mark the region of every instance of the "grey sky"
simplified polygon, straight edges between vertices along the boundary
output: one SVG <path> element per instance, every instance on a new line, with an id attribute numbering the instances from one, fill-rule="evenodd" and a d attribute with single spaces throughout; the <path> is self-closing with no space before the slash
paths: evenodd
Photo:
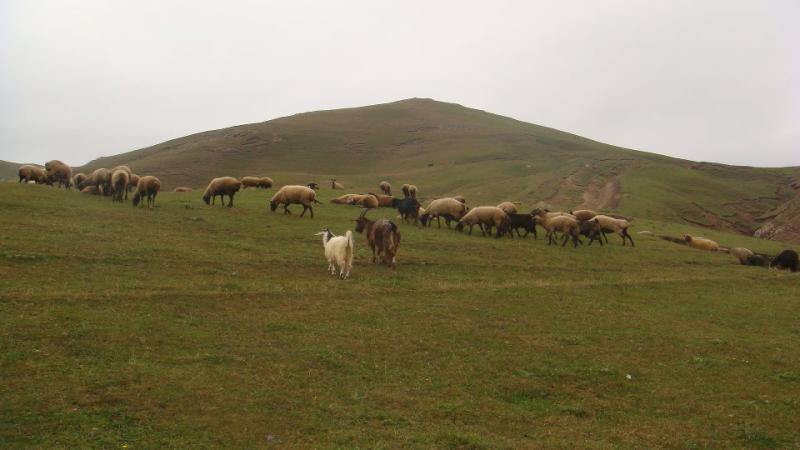
<path id="1" fill-rule="evenodd" d="M 619 1 L 615 0 L 563 2 L 369 1 L 125 1 L 91 0 L 55 1 L 0 0 L 0 160 L 41 163 L 56 157 L 76 166 L 96 157 L 124 152 L 195 132 L 258 121 L 305 111 L 372 104 L 412 97 L 430 97 L 478 108 L 622 146 L 691 159 L 763 166 L 800 165 L 800 1 Z"/>

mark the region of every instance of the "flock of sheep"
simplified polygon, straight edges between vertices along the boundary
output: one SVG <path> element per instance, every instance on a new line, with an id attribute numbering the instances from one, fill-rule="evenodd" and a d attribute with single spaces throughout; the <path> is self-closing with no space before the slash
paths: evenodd
<path id="1" fill-rule="evenodd" d="M 537 227 L 543 228 L 549 245 L 561 243 L 562 247 L 571 241 L 574 248 L 583 243 L 581 237 L 588 237 L 588 246 L 597 241 L 601 246 L 608 242 L 607 233 L 620 235 L 623 244 L 635 245 L 629 231 L 631 224 L 627 218 L 601 213 L 587 209 L 564 212 L 552 212 L 545 209 L 537 208 L 528 213 L 519 213 L 516 202 L 504 202 L 494 206 L 467 207 L 465 199 L 460 196 L 435 198 L 425 208 L 417 199 L 418 187 L 405 183 L 401 188 L 403 198 L 392 197 L 392 186 L 383 180 L 378 186 L 381 193 L 346 194 L 330 200 L 334 204 L 361 206 L 362 210 L 356 221 L 356 231 L 364 234 L 373 253 L 373 264 L 379 259 L 394 268 L 400 240 L 399 227 L 389 219 L 370 220 L 365 216 L 369 210 L 383 207 L 396 208 L 402 221 L 429 227 L 435 219 L 439 228 L 443 218 L 448 229 L 455 222 L 455 229 L 460 232 L 468 227 L 470 236 L 476 224 L 484 236 L 507 237 L 526 237 L 529 233 L 538 238 Z M 71 168 L 60 161 L 54 160 L 46 163 L 44 169 L 30 165 L 19 167 L 19 181 L 62 186 L 68 189 L 74 186 L 87 194 L 111 196 L 112 201 L 121 202 L 127 199 L 129 192 L 135 189 L 132 202 L 135 207 L 146 197 L 148 208 L 153 208 L 162 183 L 155 177 L 135 175 L 128 166 L 122 165 L 110 169 L 100 168 L 88 175 L 80 173 L 73 176 Z M 757 254 L 745 248 L 727 249 L 708 239 L 686 235 L 680 239 L 663 236 L 659 237 L 703 250 L 722 251 L 732 254 L 744 265 L 766 266 L 789 269 L 794 272 L 798 270 L 798 254 L 792 250 L 787 250 L 774 257 Z M 218 196 L 222 206 L 233 207 L 234 195 L 244 188 L 271 188 L 274 183 L 269 177 L 247 177 L 240 179 L 224 177 L 211 179 L 201 198 L 208 205 L 214 205 Z M 339 269 L 339 277 L 348 278 L 352 267 L 353 249 L 352 233 L 348 230 L 344 236 L 337 236 L 326 227 L 320 233 L 331 273 Z M 296 204 L 303 206 L 301 217 L 308 211 L 313 220 L 314 214 L 313 206 L 320 203 L 316 198 L 317 183 L 313 182 L 306 185 L 287 185 L 280 188 L 269 201 L 269 207 L 273 212 L 281 205 L 285 214 L 290 214 L 289 205 Z M 344 189 L 343 185 L 335 179 L 331 179 L 331 189 Z M 190 192 L 192 188 L 178 187 L 174 192 Z"/>

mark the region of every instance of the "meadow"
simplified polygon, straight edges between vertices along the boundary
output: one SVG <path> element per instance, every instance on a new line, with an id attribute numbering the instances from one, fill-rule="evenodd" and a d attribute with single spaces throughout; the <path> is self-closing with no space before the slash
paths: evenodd
<path id="1" fill-rule="evenodd" d="M 205 206 L 198 193 L 161 193 L 154 211 L 44 186 L 0 184 L 0 447 L 71 448 L 235 447 L 394 448 L 779 448 L 800 446 L 800 275 L 741 266 L 729 255 L 703 252 L 635 233 L 644 230 L 673 235 L 691 232 L 764 253 L 778 253 L 787 244 L 637 218 L 633 224 L 635 247 L 623 246 L 616 235 L 608 246 L 553 247 L 541 239 L 495 239 L 403 224 L 397 270 L 371 264 L 364 237 L 357 234 L 353 278 L 343 282 L 327 275 L 321 240 L 313 234 L 328 226 L 338 235 L 353 227 L 358 208 L 327 204 L 333 191 L 322 189 L 315 219 L 271 213 L 265 205 L 275 190 L 249 190 L 237 195 L 234 209 Z M 369 217 L 395 217 L 394 210 L 370 211 Z"/>

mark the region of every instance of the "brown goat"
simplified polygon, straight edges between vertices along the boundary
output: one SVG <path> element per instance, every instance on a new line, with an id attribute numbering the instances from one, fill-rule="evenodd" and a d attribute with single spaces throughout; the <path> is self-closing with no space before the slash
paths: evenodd
<path id="1" fill-rule="evenodd" d="M 356 231 L 366 235 L 368 244 L 372 250 L 372 262 L 376 264 L 376 256 L 380 256 L 382 261 L 392 267 L 396 267 L 396 255 L 399 247 L 401 236 L 397 225 L 388 219 L 384 219 L 370 220 L 365 217 L 367 210 L 364 210 L 356 221 Z"/>

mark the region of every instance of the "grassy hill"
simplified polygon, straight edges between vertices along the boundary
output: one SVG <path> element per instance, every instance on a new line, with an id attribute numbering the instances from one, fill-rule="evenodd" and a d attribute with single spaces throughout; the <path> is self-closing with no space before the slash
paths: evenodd
<path id="1" fill-rule="evenodd" d="M 420 187 L 423 196 L 431 197 L 459 193 L 467 196 L 475 204 L 514 200 L 557 208 L 590 207 L 641 217 L 687 223 L 750 234 L 767 225 L 777 211 L 797 209 L 790 203 L 798 194 L 800 168 L 767 169 L 694 162 L 611 146 L 564 132 L 457 105 L 425 99 L 411 99 L 382 105 L 299 114 L 274 120 L 206 132 L 175 139 L 154 146 L 93 161 L 81 170 L 127 163 L 137 172 L 158 175 L 168 188 L 183 185 L 203 187 L 212 176 L 268 175 L 279 184 L 315 181 L 324 182 L 334 175 L 352 191 L 375 190 L 378 181 L 385 179 L 397 185 L 410 181 Z M 777 232 L 763 234 L 771 238 L 799 241 L 800 231 L 781 225 Z"/>
<path id="2" fill-rule="evenodd" d="M 357 235 L 353 278 L 345 283 L 326 276 L 322 245 L 314 233 L 327 225 L 339 234 L 351 227 L 358 208 L 319 204 L 315 220 L 269 212 L 264 206 L 271 192 L 250 190 L 238 195 L 236 208 L 205 207 L 196 194 L 161 193 L 156 210 L 139 209 L 100 198 L 39 186 L 0 182 L 0 289 L 0 446 L 45 448 L 264 447 L 276 444 L 294 448 L 575 448 L 771 448 L 800 446 L 797 430 L 800 393 L 800 355 L 797 351 L 798 275 L 738 265 L 729 255 L 701 251 L 634 234 L 637 247 L 622 247 L 615 236 L 607 247 L 556 248 L 532 239 L 495 239 L 403 225 L 397 271 L 370 264 L 363 236 Z M 777 242 L 714 231 L 702 232 L 722 243 L 774 254 L 784 247 Z M 636 227 L 672 235 L 700 231 L 693 227 L 641 219 Z M 325 203 L 334 192 L 321 191 Z M 395 214 L 383 209 L 371 215 Z"/>

